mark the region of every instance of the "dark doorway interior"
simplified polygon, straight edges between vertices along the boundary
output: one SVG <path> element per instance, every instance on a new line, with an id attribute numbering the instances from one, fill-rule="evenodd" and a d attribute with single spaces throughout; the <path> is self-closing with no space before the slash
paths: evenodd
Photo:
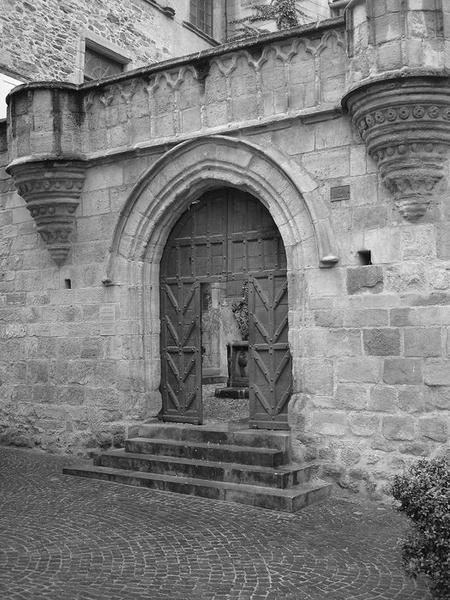
<path id="1" fill-rule="evenodd" d="M 284 246 L 277 228 L 267 209 L 251 195 L 234 189 L 211 190 L 190 206 L 175 225 L 166 245 L 161 264 L 161 347 L 162 373 L 161 390 L 163 399 L 162 420 L 201 424 L 206 419 L 240 420 L 248 416 L 250 426 L 268 428 L 287 428 L 287 406 L 291 389 L 291 361 L 288 343 L 286 261 Z M 230 343 L 248 343 L 247 360 L 241 349 L 235 360 L 235 376 L 249 379 L 249 402 L 214 400 L 213 390 L 229 385 Z M 247 306 L 248 341 L 245 340 L 245 310 L 235 311 L 238 304 Z"/>

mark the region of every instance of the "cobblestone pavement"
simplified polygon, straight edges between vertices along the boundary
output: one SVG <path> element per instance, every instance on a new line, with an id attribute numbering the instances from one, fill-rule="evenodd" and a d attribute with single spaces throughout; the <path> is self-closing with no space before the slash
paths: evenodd
<path id="1" fill-rule="evenodd" d="M 292 515 L 221 502 L 105 483 L 61 475 L 62 466 L 76 462 L 68 457 L 56 457 L 30 451 L 0 448 L 0 599 L 5 600 L 129 600 L 138 599 L 161 600 L 376 600 L 423 600 L 428 597 L 423 587 L 403 576 L 395 545 L 406 523 L 394 511 L 373 504 L 335 499 Z"/>

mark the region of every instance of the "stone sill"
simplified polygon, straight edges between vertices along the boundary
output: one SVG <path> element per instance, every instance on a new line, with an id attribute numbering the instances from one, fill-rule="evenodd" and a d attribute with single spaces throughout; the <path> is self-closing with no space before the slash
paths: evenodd
<path id="1" fill-rule="evenodd" d="M 209 43 L 213 46 L 219 46 L 221 42 L 219 42 L 197 27 L 193 24 L 187 21 L 183 21 L 182 24 L 185 28 L 191 31 Z"/>
<path id="2" fill-rule="evenodd" d="M 161 12 L 166 16 L 171 19 L 174 19 L 175 15 L 175 10 L 172 8 L 168 6 L 162 6 L 155 0 L 145 0 L 143 1 L 147 3 Z"/>

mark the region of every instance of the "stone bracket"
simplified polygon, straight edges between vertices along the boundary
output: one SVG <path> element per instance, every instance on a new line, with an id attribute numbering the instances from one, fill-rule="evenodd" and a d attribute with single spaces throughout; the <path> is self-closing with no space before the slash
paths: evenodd
<path id="1" fill-rule="evenodd" d="M 72 247 L 72 237 L 75 226 L 75 216 L 84 182 L 86 165 L 82 160 L 76 159 L 67 160 L 63 159 L 47 159 L 29 162 L 18 162 L 10 164 L 7 170 L 12 176 L 19 194 L 25 201 L 28 209 L 37 226 L 37 230 L 44 241 L 52 258 L 58 266 L 64 263 Z"/>
<path id="2" fill-rule="evenodd" d="M 384 184 L 393 196 L 400 213 L 408 221 L 416 220 L 424 215 L 431 201 L 436 185 L 445 176 L 445 165 L 450 144 L 450 87 L 448 78 L 436 76 L 412 76 L 396 80 L 379 81 L 368 83 L 349 92 L 343 100 L 344 107 L 348 109 L 354 124 L 366 145 L 368 152 L 377 164 Z"/>

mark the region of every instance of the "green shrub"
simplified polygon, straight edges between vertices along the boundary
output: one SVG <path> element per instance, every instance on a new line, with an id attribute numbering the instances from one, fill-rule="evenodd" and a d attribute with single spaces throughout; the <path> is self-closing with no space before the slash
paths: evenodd
<path id="1" fill-rule="evenodd" d="M 238 301 L 232 302 L 232 311 L 236 320 L 242 339 L 243 340 L 248 340 L 249 330 L 248 296 L 248 282 L 244 282 L 242 289 L 242 298 Z"/>
<path id="2" fill-rule="evenodd" d="M 402 544 L 402 556 L 405 569 L 413 578 L 422 573 L 426 575 L 428 579 L 432 596 L 437 599 L 448 600 L 450 596 L 450 466 L 448 461 L 443 457 L 429 460 L 423 459 L 414 464 L 402 475 L 395 476 L 390 491 L 394 498 L 400 502 L 398 510 L 405 513 L 412 521 L 412 529 Z"/>

